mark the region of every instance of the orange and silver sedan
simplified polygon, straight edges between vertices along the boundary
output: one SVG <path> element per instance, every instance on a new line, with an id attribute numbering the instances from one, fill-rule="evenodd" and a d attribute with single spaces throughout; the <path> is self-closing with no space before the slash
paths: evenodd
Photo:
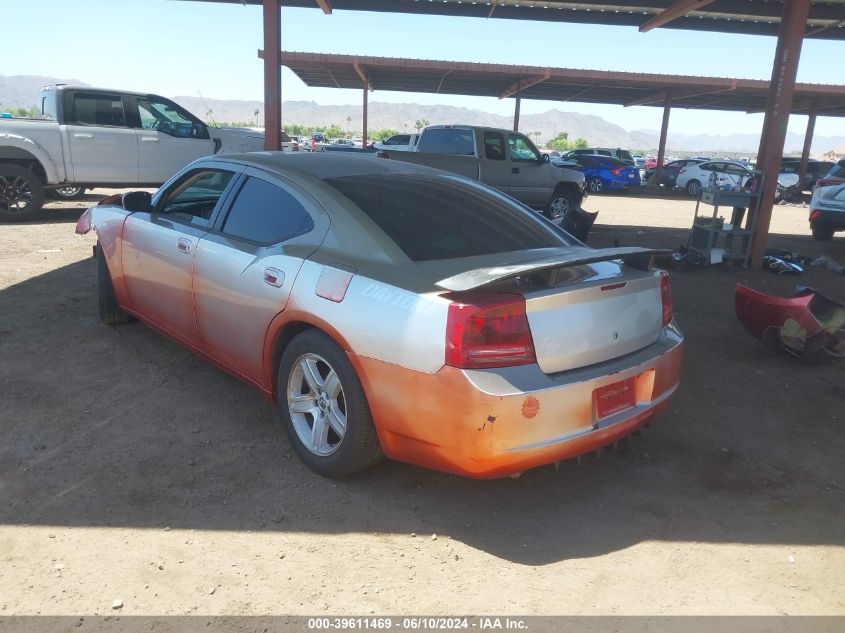
<path id="1" fill-rule="evenodd" d="M 383 457 L 477 478 L 505 476 L 588 452 L 632 433 L 666 405 L 678 384 L 683 338 L 673 320 L 667 274 L 651 267 L 654 251 L 639 248 L 591 249 L 533 211 L 490 188 L 455 175 L 405 163 L 358 155 L 255 153 L 202 159 L 187 166 L 152 196 L 140 191 L 110 197 L 86 212 L 76 225 L 79 233 L 96 230 L 100 315 L 105 324 L 120 324 L 135 316 L 261 392 L 275 405 L 295 451 L 315 472 L 332 477 L 346 476 L 374 465 Z"/>

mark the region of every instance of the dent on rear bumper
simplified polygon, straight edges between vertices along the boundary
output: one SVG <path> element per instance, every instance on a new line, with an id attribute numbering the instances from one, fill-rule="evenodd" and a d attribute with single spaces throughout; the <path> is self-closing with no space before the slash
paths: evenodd
<path id="1" fill-rule="evenodd" d="M 475 478 L 498 477 L 583 454 L 627 436 L 648 421 L 658 411 L 665 407 L 678 385 L 684 339 L 678 330 L 669 326 L 657 342 L 634 354 L 589 368 L 545 375 L 535 366 L 468 372 L 445 366 L 433 375 L 362 357 L 353 359 L 365 388 L 383 451 L 392 459 Z M 598 421 L 594 418 L 593 390 L 635 376 L 637 406 Z"/>

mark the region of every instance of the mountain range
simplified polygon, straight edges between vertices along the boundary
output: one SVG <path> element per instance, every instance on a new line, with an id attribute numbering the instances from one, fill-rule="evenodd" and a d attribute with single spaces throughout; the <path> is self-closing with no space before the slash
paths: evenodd
<path id="1" fill-rule="evenodd" d="M 582 137 L 592 146 L 622 147 L 647 151 L 656 149 L 660 133 L 655 130 L 627 130 L 598 116 L 553 109 L 539 114 L 525 114 L 519 119 L 522 132 L 539 132 L 540 141 L 551 139 L 564 130 L 571 140 Z M 374 101 L 369 103 L 368 120 L 370 129 L 388 128 L 413 132 L 416 120 L 426 120 L 432 124 L 468 124 L 507 128 L 513 126 L 511 117 L 468 108 L 410 103 L 397 104 Z M 323 105 L 307 101 L 285 101 L 282 106 L 283 122 L 308 126 L 336 126 L 353 132 L 362 130 L 362 105 Z M 259 126 L 263 124 L 263 103 L 259 101 L 207 99 L 191 96 L 176 96 L 172 99 L 205 121 L 248 123 Z M 670 129 L 667 146 L 670 151 L 690 151 L 718 154 L 724 152 L 755 154 L 759 143 L 759 132 L 736 134 L 685 133 Z M 0 108 L 33 107 L 36 93 L 45 85 L 56 83 L 87 85 L 77 79 L 65 80 L 41 76 L 0 76 Z M 818 136 L 814 138 L 812 152 L 819 154 L 845 146 L 845 136 Z M 786 139 L 785 153 L 800 153 L 804 135 L 789 132 Z"/>

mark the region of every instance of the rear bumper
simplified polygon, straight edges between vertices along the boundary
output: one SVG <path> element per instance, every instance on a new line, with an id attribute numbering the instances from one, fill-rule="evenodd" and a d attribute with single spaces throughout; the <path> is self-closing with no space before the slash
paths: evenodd
<path id="1" fill-rule="evenodd" d="M 833 227 L 837 230 L 845 230 L 845 213 L 836 211 L 830 211 L 822 209 L 813 210 L 814 217 L 810 219 L 810 225 L 811 227 L 819 223 Z"/>
<path id="2" fill-rule="evenodd" d="M 666 407 L 678 384 L 684 339 L 675 327 L 666 328 L 659 341 L 633 354 L 591 367 L 547 376 L 535 365 L 483 371 L 468 371 L 445 367 L 435 374 L 427 374 L 361 357 L 352 357 L 367 394 L 382 448 L 389 458 L 474 478 L 497 478 L 586 453 L 625 437 L 648 422 L 654 414 Z M 593 401 L 593 390 L 634 377 L 637 405 L 597 421 Z"/>

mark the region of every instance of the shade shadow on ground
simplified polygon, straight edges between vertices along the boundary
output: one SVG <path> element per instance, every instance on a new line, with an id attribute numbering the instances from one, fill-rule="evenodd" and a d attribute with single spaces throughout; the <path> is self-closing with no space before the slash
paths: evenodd
<path id="1" fill-rule="evenodd" d="M 605 554 L 646 540 L 845 545 L 845 481 L 842 470 L 844 366 L 804 367 L 766 350 L 742 331 L 733 314 L 733 287 L 737 280 L 767 292 L 789 293 L 797 281 L 842 297 L 843 279 L 825 270 L 811 270 L 801 280 L 777 278 L 761 271 L 709 269 L 672 275 L 676 317 L 688 338 L 682 385 L 665 414 L 621 451 L 530 472 L 518 480 L 473 481 L 388 462 L 357 478 L 335 483 L 312 474 L 295 458 L 270 406 L 258 394 L 138 323 L 110 329 L 96 320 L 94 261 L 86 259 L 0 291 L 0 434 L 0 523 L 18 525 L 100 526 L 331 533 L 437 533 L 514 562 L 536 565 Z M 595 238 L 619 236 L 647 245 L 676 241 L 684 231 L 638 227 L 597 227 Z M 831 255 L 845 262 L 845 240 L 839 239 L 826 246 Z M 806 245 L 804 236 L 774 236 L 775 243 Z"/>

